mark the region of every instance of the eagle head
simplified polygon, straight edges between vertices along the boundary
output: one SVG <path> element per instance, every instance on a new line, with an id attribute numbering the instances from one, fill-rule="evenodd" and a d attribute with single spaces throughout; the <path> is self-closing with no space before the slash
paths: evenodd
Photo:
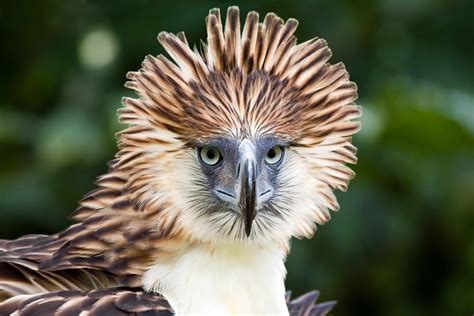
<path id="1" fill-rule="evenodd" d="M 120 120 L 129 126 L 119 134 L 119 152 L 112 168 L 128 175 L 127 186 L 136 207 L 165 234 L 200 242 L 247 243 L 278 242 L 285 243 L 291 237 L 310 237 L 317 227 L 330 219 L 329 210 L 338 210 L 338 204 L 332 190 L 345 190 L 354 173 L 344 164 L 356 162 L 356 149 L 351 143 L 351 136 L 359 130 L 360 107 L 353 104 L 357 97 L 355 84 L 351 82 L 343 63 L 329 64 L 331 52 L 324 40 L 315 38 L 298 44 L 294 35 L 298 22 L 292 18 L 285 22 L 273 13 L 267 14 L 261 23 L 257 12 L 249 12 L 241 31 L 238 7 L 229 7 L 224 27 L 218 9 L 211 10 L 206 20 L 208 42 L 202 42 L 200 47 L 191 49 L 183 33 L 176 34 L 160 33 L 158 39 L 171 58 L 147 56 L 138 72 L 129 72 L 126 86 L 135 90 L 139 97 L 123 99 L 123 108 L 119 110 Z"/>

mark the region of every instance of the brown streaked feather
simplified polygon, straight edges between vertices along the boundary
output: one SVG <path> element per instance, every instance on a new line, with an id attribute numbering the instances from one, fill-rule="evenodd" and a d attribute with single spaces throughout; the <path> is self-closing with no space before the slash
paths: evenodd
<path id="1" fill-rule="evenodd" d="M 84 314 L 91 315 L 173 315 L 172 311 L 168 303 L 163 297 L 153 294 L 146 293 L 137 288 L 113 288 L 85 291 L 58 291 L 33 295 L 21 295 L 10 299 L 0 304 L 0 315 L 9 315 L 14 313 L 18 316 L 37 315 L 49 315 L 66 316 Z"/>
<path id="2" fill-rule="evenodd" d="M 230 69 L 240 66 L 239 62 L 241 53 L 241 41 L 240 20 L 239 11 L 238 7 L 233 6 L 228 8 L 225 27 L 225 53 L 227 57 L 227 64 Z"/>
<path id="3" fill-rule="evenodd" d="M 64 241 L 58 239 L 58 235 L 47 236 L 41 235 L 29 235 L 12 241 L 0 241 L 0 292 L 3 298 L 11 297 L 17 295 L 70 289 L 81 290 L 94 289 L 131 283 L 131 276 L 123 276 L 122 281 L 121 278 L 103 270 L 99 270 L 95 267 L 82 269 L 78 269 L 78 267 L 72 267 L 59 271 L 51 272 L 40 268 L 41 263 L 50 260 L 55 251 L 63 245 Z"/>
<path id="4" fill-rule="evenodd" d="M 225 69 L 225 43 L 219 9 L 211 9 L 206 20 L 207 25 L 208 45 L 207 59 L 208 67 L 216 71 L 220 71 Z"/>
<path id="5" fill-rule="evenodd" d="M 330 301 L 322 303 L 316 304 L 315 303 L 319 297 L 319 291 L 312 291 L 301 296 L 289 302 L 289 296 L 292 292 L 287 292 L 287 302 L 290 315 L 295 316 L 323 316 L 327 315 L 333 308 L 336 304 L 336 301 Z"/>

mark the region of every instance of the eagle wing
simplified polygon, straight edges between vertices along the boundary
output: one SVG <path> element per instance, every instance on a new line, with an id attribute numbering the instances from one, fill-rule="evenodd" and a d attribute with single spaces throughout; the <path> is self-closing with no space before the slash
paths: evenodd
<path id="1" fill-rule="evenodd" d="M 0 315 L 10 315 L 14 313 L 19 316 L 34 315 L 55 315 L 59 316 L 64 315 L 78 315 L 82 314 L 93 315 L 173 315 L 172 311 L 167 301 L 161 296 L 147 293 L 140 289 L 136 288 L 124 288 L 119 287 L 114 288 L 84 291 L 57 291 L 53 292 L 29 295 L 21 295 L 11 298 L 0 304 Z"/>
<path id="2" fill-rule="evenodd" d="M 0 304 L 0 315 L 7 315 L 14 314 L 18 316 L 29 315 L 54 315 L 58 316 L 67 315 L 75 315 L 86 314 L 91 316 L 98 315 L 158 315 L 162 316 L 174 314 L 167 301 L 162 296 L 145 292 L 139 288 L 129 288 L 119 287 L 114 288 L 85 291 L 60 291 L 29 295 L 21 295 L 11 298 Z M 315 304 L 320 292 L 314 291 L 290 301 L 290 292 L 287 293 L 287 303 L 291 316 L 323 316 L 328 314 L 337 302 L 332 301 L 323 303 Z"/>
<path id="3" fill-rule="evenodd" d="M 121 286 L 138 287 L 142 285 L 141 276 L 154 261 L 155 257 L 161 255 L 160 249 L 166 242 L 164 237 L 167 231 L 155 225 L 137 210 L 126 189 L 126 183 L 122 174 L 111 169 L 96 181 L 98 188 L 88 194 L 80 201 L 80 207 L 71 215 L 77 222 L 59 233 L 52 235 L 27 235 L 14 240 L 0 240 L 0 302 L 12 296 L 64 290 L 77 290 L 81 291 Z"/>
<path id="4" fill-rule="evenodd" d="M 17 295 L 25 295 L 64 290 L 71 290 L 80 291 L 132 284 L 137 282 L 133 280 L 134 275 L 116 275 L 105 270 L 91 265 L 85 267 L 82 265 L 75 266 L 71 264 L 65 266 L 48 269 L 43 269 L 42 265 L 51 261 L 58 249 L 59 249 L 69 242 L 63 239 L 58 238 L 58 235 L 27 235 L 15 240 L 0 240 L 0 302 Z"/>

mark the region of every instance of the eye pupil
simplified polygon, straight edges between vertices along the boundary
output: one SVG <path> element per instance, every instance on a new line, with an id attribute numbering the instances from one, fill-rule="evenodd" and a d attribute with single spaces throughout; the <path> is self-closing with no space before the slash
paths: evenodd
<path id="1" fill-rule="evenodd" d="M 207 157 L 212 160 L 213 158 L 214 160 L 215 155 L 216 155 L 214 150 L 208 150 L 207 153 Z"/>
<path id="2" fill-rule="evenodd" d="M 272 159 L 275 158 L 276 154 L 275 150 L 272 148 L 273 149 L 269 150 L 268 155 L 268 157 Z"/>

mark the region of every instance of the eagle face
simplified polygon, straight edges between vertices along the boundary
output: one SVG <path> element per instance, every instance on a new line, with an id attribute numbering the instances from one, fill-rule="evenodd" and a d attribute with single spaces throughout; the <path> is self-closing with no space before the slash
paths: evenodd
<path id="1" fill-rule="evenodd" d="M 342 63 L 328 64 L 331 52 L 323 39 L 314 39 L 298 44 L 294 35 L 298 22 L 292 18 L 285 22 L 270 12 L 260 24 L 258 14 L 250 11 L 241 30 L 238 8 L 230 7 L 223 27 L 219 10 L 212 10 L 206 20 L 208 39 L 199 50 L 190 48 L 183 33 L 178 34 L 160 33 L 158 39 L 172 58 L 147 56 L 139 71 L 129 73 L 126 86 L 135 90 L 139 98 L 123 98 L 124 108 L 119 111 L 120 120 L 130 126 L 119 135 L 119 152 L 113 169 L 127 173 L 127 187 L 134 205 L 167 236 L 203 242 L 240 244 L 274 242 L 285 245 L 291 237 L 311 237 L 317 226 L 330 220 L 329 210 L 337 210 L 339 206 L 332 191 L 336 189 L 345 190 L 354 173 L 344 164 L 356 162 L 356 149 L 351 143 L 351 136 L 359 130 L 360 107 L 354 104 L 357 97 L 356 88 Z"/>
<path id="2" fill-rule="evenodd" d="M 316 222 L 323 223 L 330 218 L 327 211 L 315 219 L 315 214 L 325 205 L 326 199 L 333 196 L 313 173 L 312 166 L 301 152 L 305 150 L 292 144 L 290 140 L 274 134 L 253 136 L 248 134 L 246 136 L 222 135 L 195 141 L 176 156 L 169 168 L 174 175 L 165 176 L 175 178 L 175 186 L 168 186 L 176 198 L 172 204 L 178 209 L 182 210 L 177 216 L 184 230 L 190 234 L 194 240 L 216 243 L 231 243 L 248 244 L 277 242 L 283 245 L 291 236 L 310 237 L 314 231 Z"/>
<path id="3" fill-rule="evenodd" d="M 202 171 L 206 178 L 206 187 L 211 193 L 214 202 L 211 207 L 202 209 L 203 215 L 222 212 L 229 220 L 233 224 L 226 228 L 230 234 L 236 228 L 239 234 L 244 227 L 246 237 L 251 235 L 252 223 L 258 212 L 266 212 L 270 216 L 278 215 L 279 211 L 272 202 L 274 195 L 278 194 L 280 173 L 284 160 L 286 144 L 280 139 L 269 136 L 264 138 L 252 139 L 235 139 L 217 138 L 197 146 L 197 153 Z"/>
<path id="4" fill-rule="evenodd" d="M 326 199 L 331 198 L 332 194 L 313 173 L 311 165 L 297 147 L 293 147 L 288 141 L 275 137 L 268 136 L 259 138 L 245 138 L 241 139 L 218 137 L 198 144 L 190 148 L 176 161 L 177 165 L 171 169 L 177 171 L 175 178 L 177 182 L 175 196 L 179 197 L 176 201 L 176 207 L 183 210 L 179 216 L 186 231 L 198 240 L 227 243 L 245 243 L 286 242 L 291 236 L 310 237 L 314 231 L 316 222 L 323 224 L 330 218 L 328 211 L 319 213 L 321 208 L 326 206 Z M 331 205 L 336 210 L 337 204 Z"/>

